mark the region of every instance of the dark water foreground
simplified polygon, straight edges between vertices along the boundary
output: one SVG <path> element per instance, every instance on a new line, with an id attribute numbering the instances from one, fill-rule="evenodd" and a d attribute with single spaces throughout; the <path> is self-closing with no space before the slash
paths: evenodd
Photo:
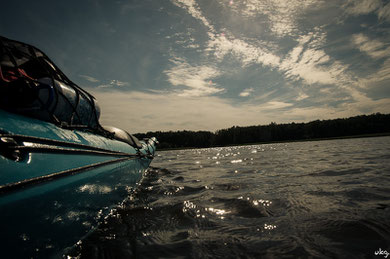
<path id="1" fill-rule="evenodd" d="M 112 212 L 96 230 L 78 245 L 71 255 L 83 258 L 271 258 L 291 257 L 338 258 L 386 258 L 390 249 L 390 137 L 290 143 L 160 152 L 139 188 L 116 210 Z"/>

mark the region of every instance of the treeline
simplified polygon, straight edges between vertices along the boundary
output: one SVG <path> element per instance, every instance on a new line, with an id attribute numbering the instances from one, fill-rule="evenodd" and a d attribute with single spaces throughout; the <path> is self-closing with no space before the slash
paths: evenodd
<path id="1" fill-rule="evenodd" d="M 178 148 L 192 147 L 196 148 L 242 144 L 268 142 L 289 141 L 352 136 L 370 134 L 377 134 L 390 133 L 390 114 L 383 114 L 377 113 L 370 115 L 364 115 L 341 119 L 325 120 L 318 120 L 305 123 L 295 123 L 279 124 L 273 123 L 266 125 L 240 127 L 236 126 L 226 129 L 222 129 L 215 132 L 201 131 L 189 131 L 149 132 L 145 134 L 134 134 L 138 138 L 142 138 L 155 136 L 160 143 L 159 149 Z"/>

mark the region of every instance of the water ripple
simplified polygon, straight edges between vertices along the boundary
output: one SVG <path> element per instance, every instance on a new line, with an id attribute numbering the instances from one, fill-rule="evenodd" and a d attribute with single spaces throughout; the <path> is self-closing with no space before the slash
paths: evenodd
<path id="1" fill-rule="evenodd" d="M 138 187 L 121 206 L 100 224 L 99 228 L 78 244 L 71 254 L 81 258 L 241 258 L 363 258 L 373 257 L 378 248 L 390 250 L 390 137 L 381 138 L 338 140 L 258 145 L 160 152 Z"/>

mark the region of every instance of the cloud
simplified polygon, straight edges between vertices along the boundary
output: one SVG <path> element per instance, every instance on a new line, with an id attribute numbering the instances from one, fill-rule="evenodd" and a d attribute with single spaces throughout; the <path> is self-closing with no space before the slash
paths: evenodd
<path id="1" fill-rule="evenodd" d="M 385 7 L 379 9 L 378 12 L 378 17 L 383 20 L 387 20 L 385 21 L 390 22 L 390 2 L 388 3 L 384 6 Z"/>
<path id="2" fill-rule="evenodd" d="M 90 82 L 95 83 L 100 82 L 99 80 L 93 77 L 85 75 L 80 75 L 78 76 Z"/>
<path id="3" fill-rule="evenodd" d="M 383 4 L 381 0 L 349 0 L 345 6 L 346 8 L 346 13 L 347 13 L 354 16 L 370 14 L 370 13 L 374 13 L 377 15 L 379 20 L 383 20 L 389 22 L 390 22 L 390 3 L 388 3 L 384 5 Z"/>
<path id="4" fill-rule="evenodd" d="M 371 57 L 375 59 L 387 57 L 390 57 L 390 47 L 388 43 L 385 43 L 378 40 L 368 38 L 368 37 L 361 33 L 359 34 L 354 34 L 352 37 L 352 41 L 353 43 L 360 51 L 365 53 Z"/>
<path id="5" fill-rule="evenodd" d="M 131 85 L 127 82 L 123 82 L 118 80 L 112 80 L 107 84 L 102 84 L 97 87 L 100 88 L 114 88 L 127 86 Z"/>
<path id="6" fill-rule="evenodd" d="M 382 5 L 381 0 L 349 0 L 347 3 L 346 7 L 346 12 L 355 16 L 363 14 L 368 14 L 377 10 Z"/>
<path id="7" fill-rule="evenodd" d="M 325 52 L 324 47 L 327 35 L 321 27 L 316 27 L 311 31 L 298 37 L 297 42 L 297 46 L 292 49 L 284 56 L 275 54 L 267 48 L 267 42 L 255 42 L 249 43 L 244 40 L 236 38 L 226 29 L 221 33 L 217 33 L 214 28 L 203 15 L 198 5 L 192 0 L 174 0 L 178 5 L 188 11 L 189 14 L 203 23 L 208 29 L 207 34 L 209 38 L 206 53 L 212 53 L 221 62 L 229 55 L 241 62 L 242 66 L 259 65 L 279 71 L 285 78 L 294 82 L 301 81 L 308 85 L 313 85 L 317 84 L 326 85 L 333 85 L 336 90 L 343 91 L 347 91 L 351 97 L 357 101 L 365 95 L 360 93 L 353 75 L 348 73 L 348 66 L 330 56 Z M 258 12 L 265 6 L 269 6 L 269 3 L 263 5 L 259 2 L 250 0 L 246 0 L 249 9 Z M 298 12 L 300 1 L 293 1 L 291 9 L 289 9 L 291 13 Z M 311 6 L 315 1 L 305 1 L 302 8 Z M 282 8 L 277 2 L 270 0 L 273 5 Z"/>
<path id="8" fill-rule="evenodd" d="M 361 33 L 359 34 L 354 34 L 352 37 L 352 42 L 355 47 L 370 57 L 375 60 L 384 59 L 384 61 L 381 65 L 378 61 L 378 69 L 374 72 L 364 78 L 360 78 L 359 81 L 360 86 L 364 88 L 371 88 L 379 85 L 388 84 L 390 80 L 390 48 L 389 44 L 376 39 L 371 39 L 367 36 Z"/>
<path id="9" fill-rule="evenodd" d="M 252 88 L 246 88 L 248 89 L 244 89 L 244 91 L 243 91 L 238 95 L 242 97 L 247 97 L 255 90 Z"/>
<path id="10" fill-rule="evenodd" d="M 230 7 L 236 12 L 245 17 L 256 17 L 263 16 L 267 17 L 269 23 L 269 27 L 274 34 L 278 36 L 284 36 L 293 34 L 297 34 L 299 32 L 297 20 L 301 15 L 304 11 L 311 7 L 317 7 L 321 5 L 324 1 L 312 0 L 291 0 L 287 1 L 273 0 L 260 1 L 256 0 L 244 0 L 239 3 L 234 4 L 230 4 Z"/>
<path id="11" fill-rule="evenodd" d="M 337 61 L 331 62 L 331 58 L 321 48 L 326 40 L 326 34 L 316 27 L 313 31 L 299 37 L 297 46 L 289 52 L 287 56 L 283 60 L 277 55 L 273 53 L 263 46 L 264 44 L 258 45 L 250 44 L 240 39 L 235 38 L 227 33 L 217 34 L 214 29 L 203 15 L 195 1 L 185 0 L 180 1 L 176 0 L 175 2 L 181 2 L 180 6 L 184 8 L 195 18 L 201 21 L 209 30 L 208 34 L 209 40 L 207 52 L 212 52 L 221 62 L 226 55 L 232 55 L 241 62 L 243 66 L 247 66 L 257 64 L 277 69 L 284 74 L 287 78 L 295 80 L 303 80 L 308 84 L 318 83 L 323 84 L 331 84 L 344 85 L 352 82 L 345 72 L 348 66 L 344 65 Z M 246 0 L 248 6 L 246 12 L 250 14 L 253 11 L 258 12 L 270 4 L 263 4 L 256 1 Z M 289 8 L 292 10 L 299 9 L 299 1 L 294 1 Z M 277 1 L 271 1 L 271 6 L 276 6 L 275 9 L 282 8 L 282 4 L 278 4 Z M 310 6 L 314 1 L 305 1 L 301 6 Z"/>
<path id="12" fill-rule="evenodd" d="M 268 96 L 261 105 L 246 105 L 247 112 L 256 110 L 262 113 L 265 117 L 272 114 L 273 122 L 277 118 L 281 121 L 288 121 L 292 119 L 301 119 L 306 121 L 310 118 L 337 118 L 337 116 L 351 116 L 363 113 L 388 110 L 389 105 L 385 105 L 389 98 L 383 98 L 379 100 L 373 100 L 366 96 L 366 91 L 361 85 L 379 81 L 373 77 L 361 79 L 358 74 L 353 74 L 349 66 L 326 53 L 327 37 L 323 27 L 316 27 L 306 33 L 294 33 L 295 19 L 287 14 L 300 14 L 298 1 L 293 1 L 290 9 L 286 10 L 286 20 L 291 26 L 284 31 L 278 30 L 276 24 L 273 32 L 280 35 L 288 35 L 297 42 L 285 55 L 271 50 L 272 42 L 250 40 L 243 38 L 237 38 L 225 28 L 221 32 L 217 32 L 214 27 L 203 14 L 196 2 L 188 0 L 176 0 L 177 5 L 185 9 L 193 17 L 201 22 L 207 29 L 208 43 L 204 53 L 215 56 L 219 65 L 224 63 L 226 57 L 234 58 L 244 67 L 259 65 L 261 69 L 267 66 L 270 70 L 279 72 L 285 79 L 285 86 L 295 83 L 302 83 L 307 86 L 300 89 L 298 95 L 293 88 L 283 88 L 285 100 L 270 99 Z M 351 39 L 357 48 L 375 58 L 380 56 L 387 55 L 387 48 L 381 41 L 371 41 L 363 35 L 358 34 Z M 276 23 L 278 15 L 275 10 L 283 5 L 271 0 L 264 3 L 248 0 L 243 2 L 247 7 L 243 12 L 249 15 L 257 16 L 271 1 L 274 10 L 264 11 Z M 377 4 L 362 3 L 354 5 L 349 2 L 350 13 L 354 15 L 362 12 L 364 7 L 376 12 Z M 375 75 L 386 78 L 389 68 L 386 61 Z M 312 107 L 300 108 L 295 107 L 294 103 L 303 101 L 308 105 L 312 103 Z M 301 10 L 308 8 L 318 1 L 305 1 Z M 197 76 L 201 85 L 206 85 L 206 76 Z M 239 95 L 247 98 L 252 92 L 245 89 Z M 189 86 L 196 93 L 192 96 L 201 95 L 198 88 Z M 175 77 L 181 74 L 196 74 L 194 70 L 190 73 L 174 73 Z M 325 86 L 329 91 L 317 96 L 321 91 Z M 312 109 L 322 113 L 313 113 L 308 110 Z M 255 96 L 252 101 L 259 101 Z M 219 76 L 223 76 L 221 72 L 217 72 Z M 235 6 L 236 2 L 228 5 Z M 195 67 L 201 71 L 201 67 Z M 180 81 L 186 81 L 186 77 Z M 279 115 L 276 111 L 282 111 Z M 212 69 L 218 71 L 217 67 Z M 284 11 L 279 11 L 280 15 Z M 279 93 L 279 98 L 283 97 Z"/>
<path id="13" fill-rule="evenodd" d="M 299 95 L 295 100 L 297 101 L 301 101 L 309 97 L 308 95 L 303 92 L 300 92 Z"/>
<path id="14" fill-rule="evenodd" d="M 298 39 L 298 45 L 289 52 L 283 59 L 261 46 L 256 46 L 239 39 L 229 39 L 225 36 L 215 36 L 210 33 L 210 38 L 208 51 L 214 51 L 215 56 L 221 61 L 225 56 L 230 54 L 239 60 L 243 66 L 247 66 L 257 64 L 279 70 L 287 78 L 295 81 L 302 80 L 307 84 L 334 84 L 341 86 L 352 84 L 354 80 L 345 72 L 349 67 L 333 59 L 321 48 L 326 39 L 326 34 L 317 27 L 314 31 L 302 36 Z"/>
<path id="15" fill-rule="evenodd" d="M 195 1 L 196 0 L 172 0 L 172 3 L 179 7 L 180 7 L 184 9 L 195 18 L 200 20 L 206 27 L 212 30 L 214 30 L 213 27 L 203 15 L 199 8 L 199 7 Z"/>
<path id="16" fill-rule="evenodd" d="M 348 66 L 344 65 L 337 61 L 332 59 L 321 47 L 324 43 L 326 38 L 324 33 L 318 29 L 300 37 L 298 41 L 298 45 L 291 50 L 282 61 L 278 68 L 283 71 L 286 77 L 293 80 L 302 80 L 308 85 L 317 83 L 325 85 L 334 84 L 340 86 L 351 84 L 353 80 L 348 75 L 346 72 Z"/>
<path id="17" fill-rule="evenodd" d="M 190 65 L 183 59 L 175 58 L 170 61 L 175 65 L 169 69 L 164 71 L 168 78 L 168 81 L 174 86 L 183 86 L 188 88 L 179 91 L 179 95 L 184 96 L 203 96 L 215 94 L 224 90 L 224 89 L 216 87 L 217 85 L 211 81 L 212 79 L 220 75 L 220 71 L 213 67 L 204 65 L 194 66 Z"/>
<path id="18" fill-rule="evenodd" d="M 390 58 L 388 58 L 383 64 L 378 71 L 374 74 L 373 74 L 371 78 L 374 79 L 382 81 L 386 80 L 390 80 Z"/>
<path id="19" fill-rule="evenodd" d="M 263 105 L 258 106 L 260 107 L 264 110 L 272 110 L 281 109 L 292 106 L 294 104 L 290 103 L 287 103 L 279 101 L 271 101 L 266 103 Z"/>
<path id="20" fill-rule="evenodd" d="M 207 51 L 213 51 L 215 56 L 221 61 L 226 55 L 231 54 L 240 61 L 241 61 L 243 66 L 248 66 L 254 64 L 261 64 L 267 66 L 273 67 L 277 67 L 280 62 L 280 58 L 270 52 L 262 46 L 258 46 L 252 45 L 242 40 L 234 38 L 235 37 L 228 38 L 224 35 L 217 35 L 209 33 L 210 38 Z"/>
<path id="21" fill-rule="evenodd" d="M 360 86 L 367 89 L 376 87 L 377 86 L 381 86 L 388 87 L 388 86 L 390 82 L 390 58 L 387 58 L 384 62 L 378 69 L 377 71 L 364 78 L 360 78 L 359 81 Z"/>
<path id="22" fill-rule="evenodd" d="M 192 49 L 196 49 L 200 48 L 200 45 L 194 42 L 197 40 L 192 36 L 190 31 L 189 31 L 185 33 L 176 33 L 172 35 L 169 35 L 164 38 L 169 39 L 173 38 L 175 41 L 175 43 L 185 48 Z"/>

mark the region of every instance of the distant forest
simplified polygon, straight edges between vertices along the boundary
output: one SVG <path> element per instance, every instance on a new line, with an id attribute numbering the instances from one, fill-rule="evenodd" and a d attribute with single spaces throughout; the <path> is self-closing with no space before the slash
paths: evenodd
<path id="1" fill-rule="evenodd" d="M 226 129 L 217 130 L 216 132 L 202 131 L 189 131 L 149 132 L 145 134 L 134 134 L 139 139 L 155 136 L 160 143 L 159 149 L 184 148 L 199 148 L 256 143 L 263 143 L 285 141 L 292 141 L 330 138 L 377 134 L 390 134 L 390 114 L 383 114 L 377 113 L 370 115 L 364 115 L 341 119 L 325 120 L 318 120 L 305 123 L 296 123 L 278 124 L 273 122 L 268 125 L 249 126 L 243 127 L 236 126 Z"/>

